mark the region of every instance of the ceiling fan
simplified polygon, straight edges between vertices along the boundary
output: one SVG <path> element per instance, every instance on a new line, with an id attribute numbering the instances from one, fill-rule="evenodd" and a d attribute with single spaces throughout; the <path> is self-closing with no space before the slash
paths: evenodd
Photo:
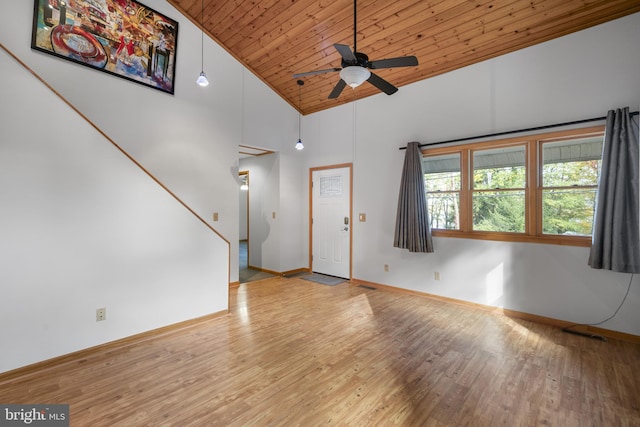
<path id="1" fill-rule="evenodd" d="M 408 56 L 370 61 L 367 55 L 357 51 L 357 13 L 356 0 L 354 0 L 354 47 L 353 52 L 349 46 L 341 44 L 334 44 L 334 48 L 339 52 L 342 58 L 341 63 L 341 68 L 333 68 L 294 74 L 293 77 L 297 78 L 339 71 L 341 78 L 327 98 L 331 99 L 335 99 L 341 94 L 344 88 L 348 85 L 354 88 L 367 81 L 380 90 L 389 96 L 398 91 L 398 88 L 370 71 L 368 69 L 395 68 L 399 67 L 418 66 L 418 59 L 414 56 Z"/>

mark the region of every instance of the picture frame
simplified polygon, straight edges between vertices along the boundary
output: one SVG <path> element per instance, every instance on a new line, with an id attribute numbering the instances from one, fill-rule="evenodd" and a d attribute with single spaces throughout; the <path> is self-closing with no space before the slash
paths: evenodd
<path id="1" fill-rule="evenodd" d="M 31 48 L 64 59 L 169 93 L 174 95 L 178 31 L 178 22 L 134 0 L 34 0 L 34 9 Z"/>

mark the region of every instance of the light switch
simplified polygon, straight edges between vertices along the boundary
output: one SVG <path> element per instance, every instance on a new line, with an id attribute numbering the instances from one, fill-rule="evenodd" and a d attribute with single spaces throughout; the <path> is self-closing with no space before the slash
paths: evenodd
<path id="1" fill-rule="evenodd" d="M 213 221 L 218 221 L 219 217 L 219 216 L 218 212 L 214 212 L 213 215 Z"/>
<path id="2" fill-rule="evenodd" d="M 359 216 L 359 221 L 362 222 L 366 222 L 366 214 L 364 213 L 360 213 Z"/>
<path id="3" fill-rule="evenodd" d="M 272 219 L 275 219 L 276 217 L 276 213 L 274 210 L 272 213 Z"/>

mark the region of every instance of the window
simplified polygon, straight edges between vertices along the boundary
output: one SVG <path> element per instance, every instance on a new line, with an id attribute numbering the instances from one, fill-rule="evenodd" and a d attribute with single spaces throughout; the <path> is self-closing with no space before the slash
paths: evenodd
<path id="1" fill-rule="evenodd" d="M 473 150 L 473 187 L 472 192 L 473 230 L 501 232 L 525 232 L 525 193 L 526 183 L 525 146 L 510 147 L 491 149 Z"/>
<path id="2" fill-rule="evenodd" d="M 451 229 L 458 230 L 460 227 L 460 191 L 461 187 L 460 174 L 460 153 L 454 153 L 439 156 L 427 157 L 424 159 L 423 168 L 425 179 L 425 187 L 427 194 L 427 202 L 429 210 L 431 229 Z"/>
<path id="3" fill-rule="evenodd" d="M 525 137 L 448 147 L 440 147 L 423 150 L 423 166 L 431 226 L 434 236 L 460 237 L 497 240 L 539 242 L 583 246 L 589 246 L 601 160 L 603 137 L 603 126 L 586 129 L 565 131 Z"/>
<path id="4" fill-rule="evenodd" d="M 554 142 L 542 142 L 541 200 L 542 214 L 542 234 L 591 236 L 593 215 L 595 206 L 597 184 L 601 163 L 603 141 L 601 137 L 593 137 Z"/>

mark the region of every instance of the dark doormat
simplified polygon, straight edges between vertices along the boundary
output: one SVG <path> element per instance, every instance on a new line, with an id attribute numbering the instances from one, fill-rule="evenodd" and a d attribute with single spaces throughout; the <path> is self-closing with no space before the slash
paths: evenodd
<path id="1" fill-rule="evenodd" d="M 320 274 L 318 273 L 312 273 L 312 274 L 302 277 L 302 279 L 330 286 L 334 286 L 342 283 L 346 281 L 346 279 L 338 277 Z"/>

